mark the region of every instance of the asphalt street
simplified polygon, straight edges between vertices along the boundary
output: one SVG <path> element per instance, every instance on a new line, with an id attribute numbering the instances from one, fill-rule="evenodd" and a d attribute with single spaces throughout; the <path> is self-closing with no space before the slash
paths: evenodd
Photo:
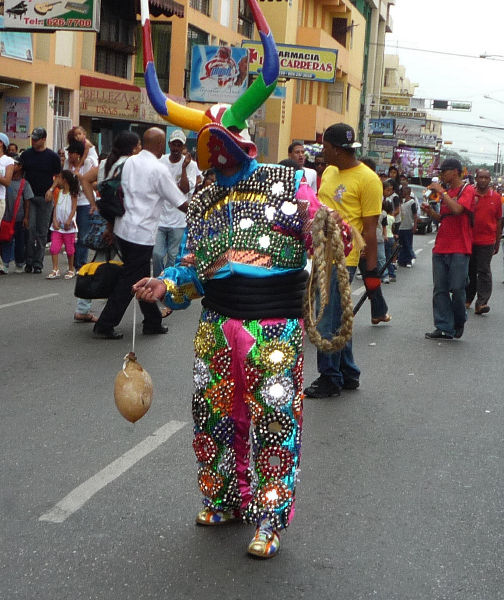
<path id="1" fill-rule="evenodd" d="M 113 402 L 113 382 L 132 343 L 133 310 L 129 309 L 120 327 L 125 334 L 123 341 L 93 340 L 90 325 L 73 323 L 73 281 L 49 281 L 38 275 L 12 274 L 0 278 L 1 368 L 0 599 L 75 600 L 216 599 L 419 600 L 496 600 L 504 598 L 503 408 L 502 403 L 504 296 L 502 253 L 493 258 L 494 288 L 489 315 L 476 317 L 471 309 L 462 340 L 435 342 L 423 338 L 432 328 L 430 257 L 434 235 L 414 236 L 419 259 L 413 269 L 400 269 L 397 282 L 383 287 L 393 321 L 372 327 L 369 306 L 365 304 L 354 321 L 354 354 L 362 372 L 360 389 L 329 400 L 305 400 L 303 450 L 295 520 L 283 536 L 279 555 L 267 562 L 251 559 L 245 551 L 254 530 L 241 524 L 209 529 L 193 525 L 200 504 L 191 432 L 192 340 L 198 320 L 199 303 L 168 318 L 169 334 L 147 338 L 137 323 L 136 354 L 154 380 L 154 403 L 145 417 L 132 426 L 120 416 Z M 316 378 L 315 349 L 306 343 L 305 382 Z M 355 302 L 362 282 L 354 282 Z M 104 302 L 97 301 L 93 307 L 98 313 Z M 51 268 L 47 257 L 44 274 Z"/>

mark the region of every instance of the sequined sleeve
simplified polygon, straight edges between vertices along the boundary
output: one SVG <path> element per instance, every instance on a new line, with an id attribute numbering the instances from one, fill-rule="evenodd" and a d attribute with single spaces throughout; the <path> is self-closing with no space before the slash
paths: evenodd
<path id="1" fill-rule="evenodd" d="M 171 267 L 166 268 L 159 278 L 165 283 L 167 290 L 164 301 L 166 306 L 174 310 L 187 308 L 193 299 L 199 298 L 204 296 L 203 287 L 197 276 L 195 267 L 181 266 Z"/>

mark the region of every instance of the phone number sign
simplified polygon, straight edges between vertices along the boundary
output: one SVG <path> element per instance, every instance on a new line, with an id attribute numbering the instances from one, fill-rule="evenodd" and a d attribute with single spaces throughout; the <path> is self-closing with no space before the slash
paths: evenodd
<path id="1" fill-rule="evenodd" d="M 51 0 L 47 1 L 35 0 L 4 0 L 4 29 L 21 31 L 68 30 L 99 31 L 100 7 L 100 0 Z"/>

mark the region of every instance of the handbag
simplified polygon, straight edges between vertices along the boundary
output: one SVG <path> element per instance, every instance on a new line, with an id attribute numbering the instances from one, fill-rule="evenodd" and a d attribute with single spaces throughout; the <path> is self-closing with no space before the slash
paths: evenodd
<path id="1" fill-rule="evenodd" d="M 120 276 L 124 264 L 120 261 L 114 260 L 96 261 L 96 254 L 93 261 L 82 266 L 77 273 L 74 294 L 77 298 L 90 299 L 100 299 L 109 297 L 114 289 Z"/>
<path id="2" fill-rule="evenodd" d="M 83 239 L 83 245 L 94 250 L 101 250 L 105 249 L 109 246 L 103 237 L 107 227 L 107 221 L 98 212 L 94 212 L 90 217 L 90 224 L 89 229 Z"/>
<path id="3" fill-rule="evenodd" d="M 16 218 L 19 208 L 20 202 L 25 184 L 25 179 L 22 179 L 20 185 L 14 205 L 13 210 L 12 218 L 8 221 L 3 219 L 0 224 L 0 242 L 10 242 L 14 236 L 15 228 Z"/>

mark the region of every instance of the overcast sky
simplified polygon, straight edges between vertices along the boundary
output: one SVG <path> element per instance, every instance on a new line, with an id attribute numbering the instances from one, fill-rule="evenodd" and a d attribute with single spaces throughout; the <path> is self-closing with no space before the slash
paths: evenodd
<path id="1" fill-rule="evenodd" d="M 472 102 L 472 112 L 450 111 L 431 111 L 432 116 L 443 119 L 443 139 L 453 141 L 451 148 L 458 151 L 467 150 L 473 161 L 495 162 L 497 155 L 497 143 L 501 143 L 501 157 L 504 152 L 504 41 L 503 28 L 504 4 L 502 0 L 480 0 L 476 3 L 472 0 L 424 0 L 418 3 L 411 0 L 396 0 L 396 5 L 391 8 L 393 23 L 393 32 L 386 37 L 386 53 L 399 55 L 401 64 L 406 68 L 406 75 L 411 81 L 419 84 L 414 96 L 426 98 L 465 101 Z M 503 128 L 498 130 L 449 126 L 448 121 Z M 497 55 L 492 59 L 471 58 L 466 55 L 478 57 L 482 54 Z M 443 52 L 467 56 L 455 56 L 440 54 Z M 408 50 L 402 47 L 416 48 L 423 51 Z M 440 53 L 428 52 L 424 50 L 436 51 Z"/>

